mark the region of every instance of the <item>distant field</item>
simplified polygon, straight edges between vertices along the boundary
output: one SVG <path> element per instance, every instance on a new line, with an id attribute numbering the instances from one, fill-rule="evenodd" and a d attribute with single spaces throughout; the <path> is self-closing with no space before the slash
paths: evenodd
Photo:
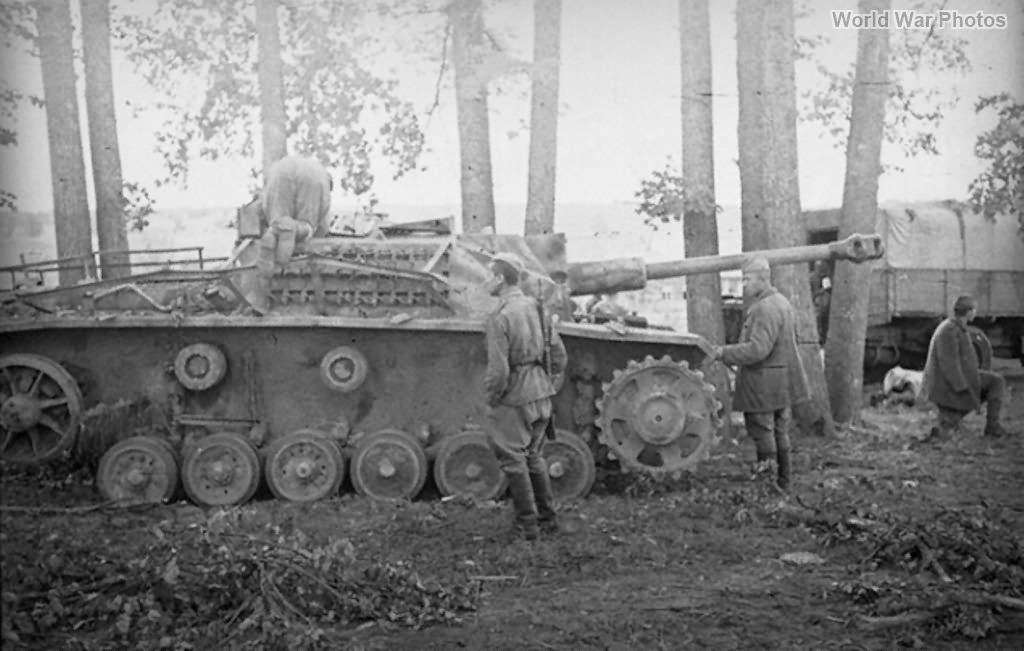
<path id="1" fill-rule="evenodd" d="M 682 229 L 678 223 L 663 225 L 656 231 L 643 226 L 633 204 L 623 202 L 598 204 L 570 203 L 557 205 L 556 229 L 569 235 L 569 257 L 578 260 L 600 259 L 622 256 L 643 256 L 656 261 L 682 257 Z M 230 224 L 235 212 L 234 206 L 211 208 L 190 208 L 159 211 L 150 218 L 150 224 L 143 233 L 129 232 L 131 248 L 162 248 L 172 246 L 204 246 L 211 255 L 224 255 L 232 247 L 234 236 Z M 44 213 L 20 213 L 0 212 L 0 266 L 19 264 L 21 253 L 29 260 L 53 259 L 56 253 L 52 215 Z M 458 206 L 445 204 L 431 205 L 391 204 L 378 206 L 396 222 L 444 217 L 458 214 Z M 722 253 L 740 252 L 739 211 L 736 206 L 724 206 L 719 218 L 720 246 Z M 521 232 L 525 208 L 522 204 L 500 203 L 496 205 L 498 231 L 505 233 Z M 352 207 L 339 206 L 337 211 L 348 212 Z"/>
<path id="2" fill-rule="evenodd" d="M 129 247 L 134 250 L 146 250 L 177 247 L 203 247 L 203 258 L 228 256 L 235 241 L 235 231 L 231 224 L 234 214 L 234 208 L 182 210 L 155 214 L 150 219 L 150 225 L 142 232 L 129 230 Z M 12 266 L 27 262 L 37 262 L 57 259 L 56 244 L 52 215 L 38 213 L 26 214 L 6 214 L 0 215 L 0 267 Z M 170 254 L 153 254 L 156 259 L 165 259 Z M 0 278 L 3 286 L 9 285 L 9 278 Z M 134 261 L 144 260 L 147 256 L 138 256 Z"/>

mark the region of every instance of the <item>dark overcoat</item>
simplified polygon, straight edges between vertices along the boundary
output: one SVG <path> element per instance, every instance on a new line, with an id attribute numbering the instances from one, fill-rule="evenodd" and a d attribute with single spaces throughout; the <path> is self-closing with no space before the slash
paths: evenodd
<path id="1" fill-rule="evenodd" d="M 750 413 L 769 412 L 781 410 L 809 399 L 808 381 L 798 353 L 796 341 L 795 312 L 789 301 L 771 286 L 755 297 L 747 309 L 738 344 L 723 346 L 722 362 L 739 366 L 733 403 L 734 410 Z"/>
<path id="2" fill-rule="evenodd" d="M 968 413 L 980 407 L 981 382 L 977 355 L 972 344 L 968 328 L 953 318 L 947 318 L 938 326 L 931 339 L 922 384 L 922 396 L 941 407 Z"/>

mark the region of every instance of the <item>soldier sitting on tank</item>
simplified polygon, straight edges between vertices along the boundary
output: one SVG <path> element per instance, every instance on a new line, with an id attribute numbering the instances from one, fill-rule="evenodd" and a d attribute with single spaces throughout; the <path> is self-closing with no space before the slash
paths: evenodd
<path id="1" fill-rule="evenodd" d="M 551 273 L 551 278 L 554 284 L 549 293 L 545 298 L 545 302 L 549 306 L 552 313 L 558 315 L 559 318 L 565 320 L 575 320 L 579 309 L 577 305 L 572 299 L 570 289 L 568 285 L 568 276 L 566 272 L 562 270 L 556 270 Z"/>
<path id="2" fill-rule="evenodd" d="M 256 267 L 256 286 L 247 299 L 257 315 L 269 312 L 271 280 L 276 268 L 287 264 L 296 249 L 311 237 L 324 237 L 329 231 L 328 215 L 334 182 L 327 170 L 314 159 L 292 154 L 275 162 L 265 172 L 265 182 L 261 197 L 262 218 L 261 223 L 262 230 Z"/>
<path id="3" fill-rule="evenodd" d="M 976 315 L 976 303 L 971 296 L 964 295 L 956 299 L 953 309 L 953 315 L 939 324 L 930 341 L 922 385 L 922 396 L 934 402 L 938 408 L 938 425 L 932 428 L 925 440 L 940 441 L 949 439 L 953 432 L 959 431 L 962 418 L 972 411 L 980 408 L 982 401 L 987 403 L 985 436 L 999 437 L 1009 435 L 999 422 L 1006 381 L 996 373 L 980 368 L 978 354 L 972 342 L 968 324 Z"/>
<path id="4" fill-rule="evenodd" d="M 621 320 L 629 315 L 629 310 L 618 302 L 618 297 L 617 293 L 613 292 L 605 295 L 593 308 L 592 312 L 594 316 L 600 319 L 615 320 Z"/>
<path id="5" fill-rule="evenodd" d="M 552 416 L 551 396 L 557 391 L 553 379 L 563 374 L 567 360 L 566 351 L 557 333 L 548 325 L 542 327 L 540 310 L 536 300 L 525 295 L 518 284 L 525 267 L 519 258 L 510 253 L 498 253 L 491 262 L 492 277 L 484 283 L 488 293 L 499 298 L 498 308 L 488 317 L 486 328 L 487 366 L 484 382 L 487 409 L 489 441 L 508 480 L 515 513 L 515 529 L 529 540 L 537 539 L 540 530 L 557 531 L 552 489 L 542 451 L 547 425 Z M 550 333 L 550 377 L 544 364 L 546 332 Z"/>

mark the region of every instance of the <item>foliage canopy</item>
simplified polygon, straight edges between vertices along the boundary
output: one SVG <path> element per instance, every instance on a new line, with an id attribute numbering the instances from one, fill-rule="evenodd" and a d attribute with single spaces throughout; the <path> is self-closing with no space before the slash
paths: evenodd
<path id="1" fill-rule="evenodd" d="M 413 106 L 396 95 L 397 80 L 381 78 L 365 64 L 376 41 L 357 26 L 370 14 L 360 4 L 293 0 L 283 3 L 279 15 L 289 151 L 315 156 L 332 169 L 344 190 L 359 196 L 372 188 L 380 156 L 390 162 L 395 178 L 415 168 L 425 141 Z M 250 0 L 209 3 L 202 0 L 183 0 L 172 3 L 160 3 L 155 11 L 121 16 L 119 35 L 136 70 L 163 96 L 152 105 L 136 108 L 140 111 L 157 109 L 165 119 L 155 136 L 168 176 L 160 182 L 187 180 L 189 161 L 196 155 L 211 161 L 232 155 L 255 159 L 260 111 L 254 13 Z"/>
<path id="2" fill-rule="evenodd" d="M 1024 104 L 1016 101 L 1007 92 L 980 98 L 975 107 L 976 113 L 992 110 L 998 114 L 997 126 L 978 135 L 975 145 L 975 155 L 987 164 L 987 168 L 972 181 L 969 188 L 969 201 L 973 208 L 991 218 L 998 214 L 1017 216 L 1024 234 Z"/>

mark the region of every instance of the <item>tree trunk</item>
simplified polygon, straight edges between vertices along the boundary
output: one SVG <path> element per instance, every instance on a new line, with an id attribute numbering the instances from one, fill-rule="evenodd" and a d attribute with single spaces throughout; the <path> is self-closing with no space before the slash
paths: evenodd
<path id="1" fill-rule="evenodd" d="M 63 258 L 91 255 L 92 237 L 78 109 L 72 46 L 73 30 L 68 0 L 41 0 L 36 3 L 36 21 L 46 110 L 54 208 L 54 219 L 58 257 Z M 62 267 L 59 275 L 61 284 L 75 283 L 87 275 L 96 276 L 90 258 L 84 258 L 74 264 Z"/>
<path id="2" fill-rule="evenodd" d="M 679 0 L 681 72 L 681 131 L 682 135 L 681 170 L 685 195 L 683 209 L 683 246 L 685 258 L 719 254 L 714 179 L 712 82 L 709 5 L 707 0 Z M 686 278 L 687 328 L 718 344 L 725 343 L 725 330 L 721 294 L 720 273 L 692 275 Z M 731 438 L 732 428 L 728 415 L 732 409 L 728 375 L 724 367 L 720 364 L 707 367 L 709 379 L 716 388 L 726 416 L 723 426 L 726 436 Z"/>
<path id="3" fill-rule="evenodd" d="M 750 224 L 757 240 L 744 234 L 744 249 L 798 246 L 805 243 L 800 207 L 796 127 L 795 50 L 793 0 L 767 0 L 759 4 L 753 0 L 739 0 L 737 7 L 737 22 L 747 31 L 738 31 L 740 84 L 761 81 L 758 87 L 740 90 L 740 112 L 747 120 L 741 120 L 740 137 L 741 183 L 747 183 L 742 167 L 744 162 L 751 166 L 751 157 L 757 157 L 755 183 L 749 192 L 759 192 L 761 196 L 752 195 L 746 203 L 751 212 L 743 215 L 743 230 Z M 817 328 L 806 268 L 800 264 L 773 268 L 773 283 L 791 302 L 796 312 L 797 343 L 812 393 L 812 400 L 794 407 L 794 417 L 802 433 L 830 434 L 834 431 L 817 334 Z M 743 71 L 744 64 L 759 66 L 761 71 L 747 74 Z M 753 97 L 757 97 L 753 107 L 743 105 Z"/>
<path id="4" fill-rule="evenodd" d="M 881 170 L 880 160 L 886 99 L 888 94 L 889 33 L 887 29 L 859 30 L 855 78 L 839 238 L 858 232 L 873 232 L 876 221 L 878 183 Z M 837 261 L 834 270 L 828 337 L 825 348 L 827 380 L 833 415 L 837 423 L 851 422 L 860 409 L 863 389 L 863 363 L 872 265 Z M 887 12 L 890 8 L 890 0 L 860 0 L 858 12 Z"/>
<path id="5" fill-rule="evenodd" d="M 718 235 L 714 188 L 711 54 L 708 0 L 679 0 L 680 26 L 681 72 L 682 177 L 685 195 L 683 219 L 684 252 L 686 258 L 719 254 Z M 717 272 L 686 277 L 688 328 L 716 342 L 724 343 L 724 322 L 722 309 L 720 276 Z"/>
<path id="6" fill-rule="evenodd" d="M 460 148 L 460 166 L 463 231 L 476 232 L 495 227 L 495 213 L 489 137 L 488 95 L 487 90 L 488 76 L 483 67 L 483 21 L 481 0 L 454 0 L 449 8 L 453 31 L 453 56 L 455 71 L 457 114 Z"/>
<path id="7" fill-rule="evenodd" d="M 554 231 L 554 212 L 556 180 L 560 50 L 561 0 L 534 0 L 534 63 L 532 75 L 532 91 L 528 191 L 525 222 L 525 235 L 550 233 Z"/>
<path id="8" fill-rule="evenodd" d="M 769 241 L 768 231 L 764 220 L 764 194 L 761 175 L 763 165 L 760 140 L 764 137 L 761 121 L 764 99 L 761 93 L 764 78 L 763 61 L 763 31 L 764 8 L 759 0 L 737 0 L 737 16 L 738 120 L 738 159 L 741 184 L 741 227 L 742 249 L 747 251 L 765 248 Z"/>
<path id="9" fill-rule="evenodd" d="M 284 157 L 287 153 L 286 136 L 286 116 L 284 99 L 283 78 L 278 13 L 278 0 L 255 0 L 258 50 L 258 79 L 260 90 L 263 157 L 263 169 L 267 170 L 272 163 Z"/>
<path id="10" fill-rule="evenodd" d="M 83 0 L 81 4 L 83 37 L 83 53 L 86 85 L 85 94 L 94 189 L 96 200 L 96 226 L 100 251 L 126 251 L 128 247 L 127 225 L 124 211 L 123 182 L 113 88 L 110 43 L 110 15 L 109 0 Z M 126 253 L 101 254 L 100 261 L 103 279 L 130 276 L 130 256 Z"/>

